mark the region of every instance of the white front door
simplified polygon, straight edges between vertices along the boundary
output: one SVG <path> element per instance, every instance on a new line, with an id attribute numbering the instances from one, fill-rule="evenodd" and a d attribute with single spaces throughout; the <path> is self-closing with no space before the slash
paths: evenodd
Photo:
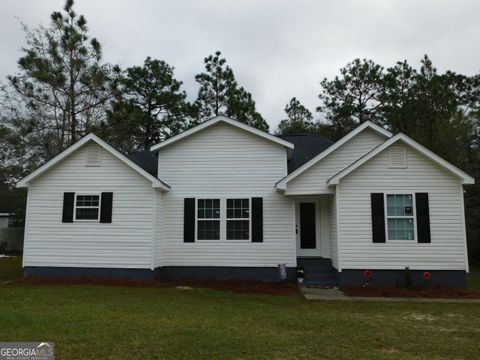
<path id="1" fill-rule="evenodd" d="M 317 199 L 304 199 L 296 201 L 296 231 L 297 253 L 297 257 L 307 257 L 322 256 L 321 232 L 320 225 L 320 201 Z"/>

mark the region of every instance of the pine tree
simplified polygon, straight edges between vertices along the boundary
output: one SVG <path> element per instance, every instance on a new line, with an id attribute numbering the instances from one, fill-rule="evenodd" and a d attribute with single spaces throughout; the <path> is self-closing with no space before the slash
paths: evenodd
<path id="1" fill-rule="evenodd" d="M 383 68 L 379 65 L 370 60 L 362 59 L 364 60 L 356 59 L 340 70 L 340 75 L 331 80 L 325 79 L 321 82 L 322 92 L 319 96 L 322 103 L 316 110 L 322 112 L 326 115 L 326 119 L 332 124 L 333 138 L 339 138 L 355 128 L 358 124 L 368 120 L 377 123 L 382 124 L 383 120 L 380 115 L 383 75 Z"/>
<path id="2" fill-rule="evenodd" d="M 10 108 L 10 115 L 15 115 L 12 121 L 17 129 L 29 143 L 36 143 L 45 157 L 53 156 L 67 146 L 73 143 L 105 118 L 107 105 L 113 94 L 110 84 L 111 67 L 101 64 L 102 53 L 100 43 L 94 38 L 89 39 L 86 19 L 81 15 L 77 15 L 73 9 L 73 0 L 67 0 L 63 12 L 52 12 L 50 27 L 42 27 L 32 29 L 24 25 L 27 45 L 23 50 L 24 55 L 18 61 L 20 73 L 8 77 L 10 84 L 15 91 L 9 94 L 14 108 Z"/>
<path id="3" fill-rule="evenodd" d="M 189 122 L 194 114 L 194 109 L 186 100 L 186 92 L 181 90 L 182 83 L 174 78 L 174 69 L 165 62 L 147 57 L 143 66 L 135 66 L 127 69 L 117 82 L 119 95 L 112 105 L 112 109 L 109 113 L 107 125 L 101 130 L 111 142 L 126 150 L 148 149 L 155 144 L 177 134 L 188 127 Z"/>
<path id="4" fill-rule="evenodd" d="M 264 131 L 268 131 L 268 125 L 261 115 L 256 110 L 256 106 L 251 94 L 237 84 L 233 71 L 226 63 L 226 59 L 221 57 L 221 52 L 218 51 L 204 59 L 205 67 L 205 72 L 199 74 L 194 77 L 200 86 L 196 102 L 196 107 L 198 108 L 200 121 L 204 121 L 219 115 L 224 115 L 246 124 L 260 129 Z"/>
<path id="5" fill-rule="evenodd" d="M 284 110 L 288 118 L 281 121 L 278 128 L 277 133 L 283 135 L 287 134 L 302 133 L 312 133 L 316 132 L 316 127 L 313 121 L 313 116 L 311 112 L 304 106 L 295 98 L 295 97 L 294 96 L 286 106 Z"/>

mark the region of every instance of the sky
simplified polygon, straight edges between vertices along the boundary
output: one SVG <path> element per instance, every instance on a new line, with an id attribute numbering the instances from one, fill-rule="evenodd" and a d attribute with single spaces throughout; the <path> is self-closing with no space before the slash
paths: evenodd
<path id="1" fill-rule="evenodd" d="M 424 54 L 428 54 L 439 71 L 451 70 L 468 75 L 480 73 L 480 1 L 476 0 L 310 0 L 177 0 L 173 1 L 151 0 L 76 0 L 75 11 L 86 16 L 91 35 L 102 43 L 105 61 L 125 67 L 142 64 L 147 56 L 163 60 L 175 67 L 175 77 L 182 82 L 190 100 L 195 100 L 198 89 L 194 76 L 203 70 L 203 58 L 220 49 L 235 74 L 238 83 L 252 93 L 258 109 L 273 130 L 285 116 L 284 107 L 292 97 L 297 97 L 318 118 L 315 108 L 319 105 L 320 81 L 325 77 L 332 78 L 339 73 L 339 69 L 356 58 L 368 58 L 386 67 L 405 59 L 416 68 Z M 17 62 L 25 41 L 20 21 L 34 28 L 40 24 L 48 25 L 50 12 L 64 8 L 64 0 L 0 0 L 0 80 L 5 81 L 6 75 L 17 72 Z"/>

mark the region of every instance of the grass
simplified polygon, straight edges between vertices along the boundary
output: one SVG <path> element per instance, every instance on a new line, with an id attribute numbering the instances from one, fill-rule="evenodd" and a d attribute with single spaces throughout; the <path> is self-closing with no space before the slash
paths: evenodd
<path id="1" fill-rule="evenodd" d="M 204 289 L 184 290 L 147 287 L 129 287 L 78 285 L 0 285 L 0 340 L 5 341 L 55 341 L 57 358 L 64 359 L 308 359 L 478 359 L 478 344 L 480 340 L 480 304 L 443 304 L 348 302 L 323 301 L 307 302 L 298 294 L 284 296 L 244 294 Z M 0 259 L 0 270 L 2 277 L 6 259 Z M 480 278 L 476 273 L 477 285 Z"/>
<path id="2" fill-rule="evenodd" d="M 480 265 L 473 265 L 475 266 L 470 266 L 470 272 L 468 275 L 468 288 L 473 291 L 480 292 Z"/>
<path id="3" fill-rule="evenodd" d="M 22 277 L 22 257 L 8 257 L 6 258 L 0 258 L 0 284 L 4 282 Z"/>

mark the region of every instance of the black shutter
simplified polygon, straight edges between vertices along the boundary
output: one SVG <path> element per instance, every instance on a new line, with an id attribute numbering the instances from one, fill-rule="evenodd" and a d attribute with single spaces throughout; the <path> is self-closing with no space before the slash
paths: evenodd
<path id="1" fill-rule="evenodd" d="M 101 203 L 100 218 L 100 222 L 103 223 L 111 223 L 112 221 L 112 207 L 113 193 L 111 192 L 102 192 L 101 195 Z"/>
<path id="2" fill-rule="evenodd" d="M 195 198 L 185 198 L 184 201 L 184 242 L 195 242 Z"/>
<path id="3" fill-rule="evenodd" d="M 372 223 L 372 227 L 373 243 L 386 243 L 385 225 L 384 202 L 384 193 L 371 193 L 371 209 Z"/>
<path id="4" fill-rule="evenodd" d="M 65 223 L 72 223 L 73 221 L 74 203 L 75 193 L 71 192 L 68 192 L 64 193 L 63 203 L 62 222 Z"/>
<path id="5" fill-rule="evenodd" d="M 252 204 L 252 242 L 263 242 L 263 198 L 251 198 Z"/>
<path id="6" fill-rule="evenodd" d="M 430 227 L 429 208 L 429 204 L 428 193 L 415 193 L 416 209 L 417 229 L 418 243 L 430 243 L 431 241 Z"/>

